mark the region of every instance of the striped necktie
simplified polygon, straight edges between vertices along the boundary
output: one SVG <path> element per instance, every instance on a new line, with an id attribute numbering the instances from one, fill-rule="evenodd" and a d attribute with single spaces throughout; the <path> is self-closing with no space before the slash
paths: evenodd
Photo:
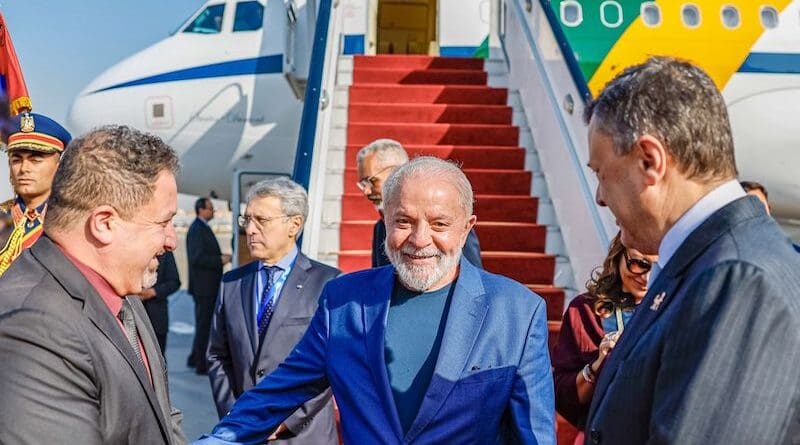
<path id="1" fill-rule="evenodd" d="M 122 321 L 127 339 L 138 361 L 142 366 L 142 368 L 146 370 L 143 358 L 142 358 L 139 344 L 138 331 L 135 322 L 132 308 L 126 298 L 123 302 L 123 304 L 118 314 L 118 318 Z"/>
<path id="2" fill-rule="evenodd" d="M 260 271 L 264 285 L 259 304 L 259 309 L 257 317 L 257 322 L 259 338 L 263 338 L 264 333 L 268 326 L 274 311 L 274 295 L 270 296 L 270 292 L 273 286 L 274 275 L 282 269 L 276 266 L 275 266 L 264 266 Z"/>

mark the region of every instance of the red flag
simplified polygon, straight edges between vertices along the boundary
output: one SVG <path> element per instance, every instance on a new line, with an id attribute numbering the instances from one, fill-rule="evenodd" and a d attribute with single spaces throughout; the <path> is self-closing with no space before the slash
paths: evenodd
<path id="1" fill-rule="evenodd" d="M 32 110 L 32 106 L 25 83 L 20 65 L 15 51 L 2 13 L 0 13 L 0 90 L 4 91 L 8 98 L 11 115 L 16 115 L 25 109 Z"/>

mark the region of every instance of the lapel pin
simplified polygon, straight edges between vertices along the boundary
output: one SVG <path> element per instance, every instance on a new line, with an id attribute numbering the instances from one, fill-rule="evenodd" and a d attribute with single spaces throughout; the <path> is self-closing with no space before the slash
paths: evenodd
<path id="1" fill-rule="evenodd" d="M 661 292 L 655 297 L 651 306 L 650 305 L 650 310 L 654 311 L 658 311 L 662 303 L 666 296 L 665 292 Z"/>
<path id="2" fill-rule="evenodd" d="M 296 287 L 298 289 L 302 289 L 303 285 L 302 287 L 302 284 L 297 284 Z"/>

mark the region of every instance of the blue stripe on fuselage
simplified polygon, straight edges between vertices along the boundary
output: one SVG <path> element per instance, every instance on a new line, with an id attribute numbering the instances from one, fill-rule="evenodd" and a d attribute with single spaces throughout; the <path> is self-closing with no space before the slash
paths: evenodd
<path id="1" fill-rule="evenodd" d="M 255 74 L 281 73 L 283 68 L 283 54 L 277 54 L 248 59 L 237 60 L 206 65 L 183 69 L 150 76 L 113 85 L 93 91 L 90 94 L 121 88 L 167 82 L 208 78 Z"/>
<path id="2" fill-rule="evenodd" d="M 762 53 L 755 52 L 750 53 L 737 72 L 744 73 L 759 73 L 782 74 L 800 74 L 800 54 L 796 53 Z"/>

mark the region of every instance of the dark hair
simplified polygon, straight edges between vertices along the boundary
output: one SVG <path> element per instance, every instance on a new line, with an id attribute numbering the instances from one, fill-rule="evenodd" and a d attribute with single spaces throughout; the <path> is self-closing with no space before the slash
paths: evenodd
<path id="1" fill-rule="evenodd" d="M 701 69 L 687 62 L 665 57 L 652 57 L 644 63 L 627 68 L 610 81 L 596 99 L 587 106 L 584 112 L 585 122 L 593 121 L 597 128 L 613 139 L 616 155 L 628 154 L 636 140 L 647 133 L 659 139 L 676 162 L 679 170 L 689 178 L 704 182 L 711 182 L 735 177 L 737 173 L 735 163 L 733 142 L 727 108 L 721 94 L 711 78 Z"/>
<path id="2" fill-rule="evenodd" d="M 207 208 L 207 204 L 210 198 L 206 197 L 201 197 L 196 200 L 194 205 L 195 213 L 199 213 L 199 210 Z"/>
<path id="3" fill-rule="evenodd" d="M 164 171 L 177 176 L 179 169 L 178 157 L 174 150 L 156 136 L 141 132 L 128 126 L 110 125 L 98 128 L 81 137 L 72 140 L 64 152 L 54 178 L 45 219 L 45 231 L 70 228 L 85 213 L 101 205 L 109 205 L 115 208 L 123 219 L 131 218 L 136 210 L 150 202 L 153 197 L 156 179 Z"/>
<path id="4" fill-rule="evenodd" d="M 764 196 L 764 197 L 768 199 L 768 193 L 765 187 L 761 184 L 757 182 L 753 181 L 741 181 L 740 184 L 743 189 L 747 192 L 751 191 L 756 190 L 760 191 Z"/>
<path id="5" fill-rule="evenodd" d="M 631 295 L 623 291 L 620 264 L 626 249 L 621 240 L 619 232 L 611 241 L 608 253 L 601 268 L 595 268 L 590 279 L 586 283 L 589 299 L 593 301 L 593 308 L 598 315 L 613 312 L 614 308 L 628 309 L 635 307 L 635 301 Z"/>

